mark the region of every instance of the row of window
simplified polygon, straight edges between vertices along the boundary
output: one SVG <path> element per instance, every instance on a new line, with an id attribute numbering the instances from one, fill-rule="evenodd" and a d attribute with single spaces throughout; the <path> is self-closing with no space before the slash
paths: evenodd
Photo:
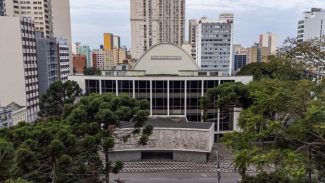
<path id="1" fill-rule="evenodd" d="M 234 81 L 221 81 L 215 80 L 199 81 L 186 81 L 186 88 L 185 85 L 185 81 L 178 80 L 180 81 L 169 81 L 169 87 L 168 85 L 168 81 L 152 81 L 152 115 L 169 115 L 180 115 L 184 115 L 186 109 L 186 115 L 189 121 L 196 122 L 201 121 L 201 116 L 200 101 L 203 93 L 207 93 L 208 89 L 216 87 L 219 83 L 232 82 Z M 125 94 L 131 97 L 133 96 L 133 81 L 131 80 L 109 80 L 101 80 L 101 84 L 99 80 L 86 80 L 86 93 L 100 93 L 100 83 L 101 85 L 102 93 L 110 93 L 122 95 Z M 226 110 L 220 110 L 219 116 L 215 106 L 209 106 L 208 118 L 210 122 L 214 122 L 219 124 L 219 126 L 216 130 L 224 131 L 233 130 L 233 112 Z M 135 94 L 135 98 L 147 100 L 150 102 L 150 81 L 134 81 Z M 204 88 L 202 92 L 202 84 Z M 186 99 L 185 96 L 185 89 L 186 91 Z"/>

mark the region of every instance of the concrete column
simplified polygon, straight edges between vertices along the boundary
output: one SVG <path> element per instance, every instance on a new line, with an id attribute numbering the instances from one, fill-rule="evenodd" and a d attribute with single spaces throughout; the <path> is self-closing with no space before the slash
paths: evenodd
<path id="1" fill-rule="evenodd" d="M 204 97 L 204 80 L 202 80 L 201 87 L 201 97 Z M 201 122 L 203 122 L 202 115 L 203 117 L 204 113 L 202 109 L 201 112 Z"/>
<path id="2" fill-rule="evenodd" d="M 150 116 L 154 115 L 153 114 L 153 87 L 152 80 L 150 80 Z"/>
<path id="3" fill-rule="evenodd" d="M 170 97 L 170 90 L 169 92 L 170 88 L 170 82 L 168 79 L 167 84 L 167 116 L 170 116 L 170 99 L 169 101 Z"/>
<path id="4" fill-rule="evenodd" d="M 99 81 L 99 86 L 100 94 L 102 94 L 102 83 L 100 79 Z"/>
<path id="5" fill-rule="evenodd" d="M 133 80 L 133 98 L 135 98 L 135 80 Z"/>
<path id="6" fill-rule="evenodd" d="M 115 80 L 116 84 L 116 96 L 119 96 L 118 90 L 119 86 L 118 85 L 118 80 Z"/>
<path id="7" fill-rule="evenodd" d="M 217 132 L 220 132 L 220 111 L 221 113 L 220 109 L 218 109 L 217 120 L 217 125 L 216 123 L 217 127 Z M 221 85 L 221 80 L 218 80 L 218 86 Z"/>
<path id="8" fill-rule="evenodd" d="M 186 118 L 187 115 L 187 80 L 185 80 L 184 91 L 184 114 Z"/>

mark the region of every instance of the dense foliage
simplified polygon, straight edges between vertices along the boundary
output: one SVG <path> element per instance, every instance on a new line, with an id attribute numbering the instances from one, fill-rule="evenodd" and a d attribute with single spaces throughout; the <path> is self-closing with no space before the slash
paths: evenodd
<path id="1" fill-rule="evenodd" d="M 59 116 L 63 113 L 64 105 L 69 104 L 73 104 L 73 103 L 77 98 L 81 96 L 82 92 L 82 91 L 79 86 L 75 81 L 69 81 L 65 82 L 57 81 L 52 84 L 44 95 L 41 96 L 40 103 L 40 111 L 39 116 L 44 118 L 45 117 L 50 117 Z"/>
<path id="2" fill-rule="evenodd" d="M 254 63 L 249 64 L 241 69 L 237 74 L 238 76 L 247 75 L 252 75 L 254 78 L 254 80 L 260 80 L 264 78 L 272 79 L 287 80 L 299 80 L 309 76 L 305 70 L 304 64 L 303 64 L 299 62 L 292 62 L 292 60 L 288 59 L 281 58 L 273 56 L 270 56 L 268 60 L 270 61 L 268 62 Z"/>
<path id="3" fill-rule="evenodd" d="M 94 67 L 87 67 L 89 68 L 85 67 L 83 73 L 85 75 L 91 75 L 89 76 L 97 75 L 101 75 L 101 71 L 100 70 L 96 70 L 98 69 Z"/>
<path id="4" fill-rule="evenodd" d="M 137 133 L 133 133 L 128 135 L 138 136 L 139 140 L 148 137 L 152 132 L 152 127 L 148 126 L 141 130 L 148 115 L 148 103 L 145 101 L 140 101 L 124 96 L 117 97 L 109 94 L 100 95 L 94 94 L 80 99 L 78 103 L 74 104 L 66 104 L 61 115 L 61 119 L 57 118 L 51 118 L 41 121 L 34 125 L 24 124 L 20 124 L 16 127 L 0 130 L 0 182 L 6 181 L 10 182 L 25 182 L 22 179 L 14 180 L 7 180 L 13 178 L 22 178 L 36 183 L 56 182 L 54 183 L 85 182 L 102 182 L 104 177 L 109 183 L 109 172 L 118 173 L 123 167 L 123 162 L 111 162 L 109 158 L 109 153 L 114 146 L 116 129 L 122 121 L 129 121 L 133 122 Z M 146 144 L 147 140 L 141 140 L 141 144 Z"/>
<path id="5" fill-rule="evenodd" d="M 239 107 L 243 109 L 239 118 L 238 125 L 241 131 L 224 135 L 223 142 L 234 151 L 235 156 L 234 163 L 236 168 L 241 175 L 243 183 L 274 182 L 293 182 L 297 183 L 302 182 L 324 181 L 325 172 L 325 79 L 321 80 L 317 68 L 319 65 L 325 66 L 324 62 L 325 58 L 324 51 L 321 50 L 323 43 L 310 41 L 305 43 L 290 42 L 290 44 L 279 50 L 279 54 L 270 58 L 268 63 L 257 63 L 248 65 L 241 70 L 237 75 L 253 75 L 255 80 L 247 85 L 236 83 L 228 83 L 220 85 L 216 88 L 210 90 L 207 98 L 201 102 L 201 107 L 208 105 L 215 105 L 219 108 L 226 107 L 230 108 Z M 255 169 L 259 174 L 256 176 L 248 176 L 247 171 L 251 168 Z M 267 174 L 264 172 L 272 172 L 272 174 Z"/>

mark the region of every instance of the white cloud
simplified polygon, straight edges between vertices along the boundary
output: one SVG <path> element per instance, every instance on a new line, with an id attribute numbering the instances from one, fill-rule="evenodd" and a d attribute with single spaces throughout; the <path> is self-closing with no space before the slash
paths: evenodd
<path id="1" fill-rule="evenodd" d="M 71 14 L 74 15 L 84 15 L 95 14 L 104 13 L 108 14 L 115 13 L 128 13 L 130 4 L 129 0 L 71 0 Z"/>
<path id="2" fill-rule="evenodd" d="M 196 10 L 200 11 L 201 10 L 222 10 L 236 12 L 259 11 L 265 11 L 273 9 L 280 10 L 288 10 L 292 9 L 298 11 L 302 11 L 307 9 L 312 6 L 319 7 L 325 7 L 325 0 L 187 0 L 188 9 Z"/>

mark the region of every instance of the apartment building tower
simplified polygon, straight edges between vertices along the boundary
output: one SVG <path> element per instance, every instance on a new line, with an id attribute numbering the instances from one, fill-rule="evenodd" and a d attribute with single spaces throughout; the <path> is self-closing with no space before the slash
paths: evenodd
<path id="1" fill-rule="evenodd" d="M 270 32 L 266 32 L 268 33 L 262 34 L 259 36 L 259 44 L 260 48 L 267 48 L 268 50 L 268 54 L 275 54 L 277 50 L 277 48 L 278 40 L 276 35 Z"/>
<path id="2" fill-rule="evenodd" d="M 92 63 L 91 58 L 92 60 L 91 55 L 91 50 L 89 46 L 87 45 L 81 45 L 83 46 L 79 46 L 78 49 L 78 54 L 85 55 L 87 59 L 87 67 L 92 67 Z"/>
<path id="3" fill-rule="evenodd" d="M 51 23 L 49 23 L 53 20 L 51 20 L 52 17 L 50 13 L 51 12 L 50 8 L 51 7 L 50 2 L 51 1 L 45 0 L 39 0 L 35 1 L 31 0 L 3 0 L 4 2 L 4 15 L 7 16 L 17 16 L 31 18 L 34 20 L 35 26 L 35 30 L 38 31 L 43 32 L 45 37 L 50 37 L 50 36 L 52 32 Z"/>
<path id="4" fill-rule="evenodd" d="M 198 21 L 196 33 L 196 61 L 201 70 L 210 71 L 217 71 L 219 75 L 230 76 L 232 72 L 233 62 L 233 32 L 234 14 L 221 14 L 218 20 L 209 20 L 205 17 Z"/>
<path id="5" fill-rule="evenodd" d="M 0 58 L 1 62 L 0 71 L 0 81 L 1 85 L 6 87 L 0 87 L 0 100 L 2 105 L 7 105 L 14 102 L 21 106 L 26 106 L 27 110 L 27 122 L 34 122 L 37 118 L 37 114 L 39 111 L 39 102 L 38 77 L 35 32 L 34 20 L 27 18 L 0 16 L 0 25 L 5 25 L 0 30 L 0 40 L 8 40 L 6 41 L 0 41 Z"/>
<path id="6" fill-rule="evenodd" d="M 2 0 L 0 2 L 3 1 L 3 11 L 4 16 L 8 16 L 12 17 L 15 16 L 31 18 L 34 20 L 35 26 L 35 30 L 38 31 L 43 32 L 46 38 L 54 37 L 66 39 L 68 43 L 70 52 L 69 59 L 70 65 L 72 65 L 72 54 L 71 31 L 70 8 L 69 0 Z M 0 16 L 1 14 L 1 4 L 0 6 Z"/>
<path id="7" fill-rule="evenodd" d="M 325 9 L 317 8 L 313 8 L 309 11 L 304 12 L 304 18 L 298 22 L 298 33 L 297 40 L 300 41 L 306 41 L 311 39 L 320 38 L 324 38 L 325 34 Z"/>
<path id="8" fill-rule="evenodd" d="M 197 20 L 192 19 L 190 20 L 189 21 L 189 43 L 191 46 L 191 55 L 194 60 L 196 60 L 196 33 L 198 22 Z"/>
<path id="9" fill-rule="evenodd" d="M 172 43 L 181 46 L 184 41 L 185 31 L 185 0 L 130 0 L 131 6 L 131 30 L 132 46 L 131 50 L 133 58 L 138 59 L 146 51 L 151 47 L 159 43 Z"/>

